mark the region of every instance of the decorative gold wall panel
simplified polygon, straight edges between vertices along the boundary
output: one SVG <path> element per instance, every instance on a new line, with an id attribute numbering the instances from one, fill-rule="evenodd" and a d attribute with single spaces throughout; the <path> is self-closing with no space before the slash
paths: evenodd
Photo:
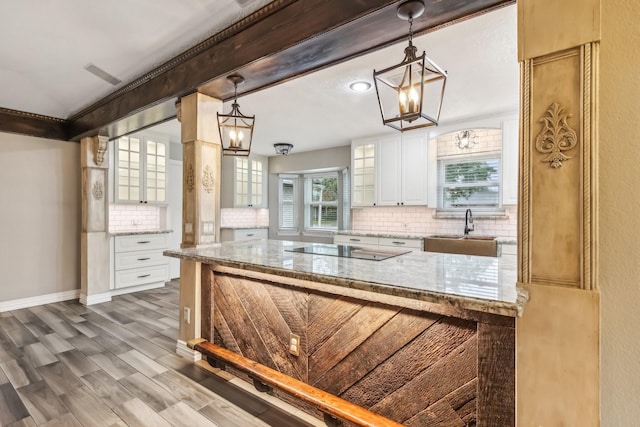
<path id="1" fill-rule="evenodd" d="M 537 283 L 593 289 L 593 266 L 594 258 L 592 240 L 594 225 L 591 200 L 594 196 L 592 157 L 595 126 L 592 102 L 595 95 L 593 57 L 597 52 L 597 44 L 593 43 L 523 62 L 522 75 L 523 91 L 521 103 L 522 125 L 522 151 L 521 174 L 523 187 L 520 195 L 521 239 L 520 245 L 521 281 L 527 283 Z"/>

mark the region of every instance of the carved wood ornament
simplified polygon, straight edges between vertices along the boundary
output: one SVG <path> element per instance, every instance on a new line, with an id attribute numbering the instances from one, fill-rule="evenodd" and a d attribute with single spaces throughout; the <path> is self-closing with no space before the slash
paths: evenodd
<path id="1" fill-rule="evenodd" d="M 186 180 L 185 185 L 189 192 L 192 192 L 194 188 L 194 173 L 193 166 L 194 165 L 190 164 L 188 166 Z"/>
<path id="2" fill-rule="evenodd" d="M 108 147 L 108 138 L 106 137 L 97 136 L 93 138 L 93 144 L 94 160 L 95 164 L 99 166 L 103 163 L 105 154 Z"/>
<path id="3" fill-rule="evenodd" d="M 97 200 L 101 200 L 104 196 L 104 187 L 103 183 L 99 180 L 94 183 L 94 184 L 92 188 L 92 193 L 95 199 Z"/>
<path id="4" fill-rule="evenodd" d="M 575 147 L 577 143 L 577 139 L 576 132 L 571 128 L 567 122 L 571 115 L 564 112 L 558 103 L 552 103 L 539 121 L 544 125 L 536 139 L 536 148 L 539 153 L 549 155 L 542 161 L 549 162 L 552 168 L 558 168 L 562 166 L 562 161 L 568 160 L 572 158 L 562 153 Z"/>
<path id="5" fill-rule="evenodd" d="M 207 165 L 204 170 L 203 173 L 202 183 L 204 188 L 207 193 L 209 193 L 213 192 L 214 188 L 214 175 L 209 165 Z"/>

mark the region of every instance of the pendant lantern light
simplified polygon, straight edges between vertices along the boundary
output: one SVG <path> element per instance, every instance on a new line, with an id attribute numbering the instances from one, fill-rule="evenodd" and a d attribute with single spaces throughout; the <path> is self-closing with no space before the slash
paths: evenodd
<path id="1" fill-rule="evenodd" d="M 430 126 L 438 124 L 447 76 L 446 72 L 425 55 L 424 51 L 421 56 L 417 56 L 417 47 L 413 45 L 413 19 L 422 15 L 424 11 L 424 3 L 420 0 L 409 0 L 400 4 L 397 9 L 397 17 L 409 21 L 409 45 L 404 49 L 405 57 L 399 64 L 378 71 L 374 70 L 373 74 L 375 86 L 382 118 L 384 124 L 402 132 L 408 130 Z"/>
<path id="2" fill-rule="evenodd" d="M 250 153 L 251 144 L 255 120 L 255 116 L 246 116 L 241 113 L 237 101 L 237 86 L 245 81 L 241 75 L 231 75 L 226 78 L 234 85 L 234 99 L 231 112 L 227 114 L 217 114 L 218 124 L 223 154 L 231 156 L 248 156 Z"/>

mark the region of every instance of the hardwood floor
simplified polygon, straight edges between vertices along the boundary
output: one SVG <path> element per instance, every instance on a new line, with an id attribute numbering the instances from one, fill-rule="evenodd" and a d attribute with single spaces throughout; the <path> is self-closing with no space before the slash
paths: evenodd
<path id="1" fill-rule="evenodd" d="M 193 364 L 175 354 L 178 323 L 178 284 L 172 281 L 163 288 L 113 297 L 112 302 L 86 307 L 71 301 L 0 313 L 0 426 L 183 426 L 256 427 L 270 426 L 287 427 L 324 425 L 297 410 L 280 403 L 270 396 L 257 396 L 250 386 L 224 372 L 214 370 L 203 363 Z"/>

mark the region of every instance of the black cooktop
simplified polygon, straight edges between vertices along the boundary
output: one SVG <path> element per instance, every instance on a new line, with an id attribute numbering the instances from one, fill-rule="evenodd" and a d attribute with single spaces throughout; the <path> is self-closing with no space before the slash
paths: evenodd
<path id="1" fill-rule="evenodd" d="M 353 258 L 379 261 L 411 252 L 406 250 L 367 248 L 352 246 L 329 244 L 312 243 L 301 247 L 289 249 L 285 249 L 285 251 L 311 254 L 332 256 L 348 258 Z"/>

